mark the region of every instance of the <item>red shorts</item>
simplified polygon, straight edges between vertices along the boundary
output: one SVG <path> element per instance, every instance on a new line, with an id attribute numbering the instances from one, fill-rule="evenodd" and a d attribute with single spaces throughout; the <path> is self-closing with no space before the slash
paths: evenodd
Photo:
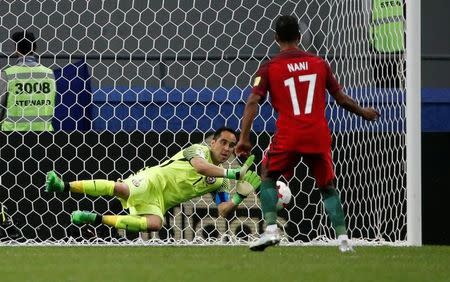
<path id="1" fill-rule="evenodd" d="M 290 179 L 294 173 L 294 169 L 299 163 L 303 156 L 303 162 L 310 168 L 312 176 L 315 178 L 317 187 L 322 187 L 330 183 L 335 177 L 331 153 L 331 149 L 326 152 L 320 153 L 306 153 L 286 150 L 276 148 L 272 143 L 265 153 L 262 162 L 263 165 L 267 171 L 269 176 L 272 174 L 282 174 L 286 179 Z"/>

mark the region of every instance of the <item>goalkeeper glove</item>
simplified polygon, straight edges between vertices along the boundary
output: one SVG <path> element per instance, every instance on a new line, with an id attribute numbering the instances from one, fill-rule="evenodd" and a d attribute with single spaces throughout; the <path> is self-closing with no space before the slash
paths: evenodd
<path id="1" fill-rule="evenodd" d="M 248 157 L 244 164 L 240 167 L 233 169 L 227 169 L 225 170 L 225 174 L 224 176 L 229 179 L 234 179 L 238 180 L 242 179 L 251 165 L 253 164 L 255 157 L 256 156 L 252 155 Z"/>
<path id="2" fill-rule="evenodd" d="M 236 192 L 233 196 L 232 200 L 235 205 L 239 205 L 248 195 L 260 186 L 261 182 L 260 176 L 255 172 L 253 171 L 247 171 L 245 175 L 242 180 L 238 181 L 236 187 Z"/>

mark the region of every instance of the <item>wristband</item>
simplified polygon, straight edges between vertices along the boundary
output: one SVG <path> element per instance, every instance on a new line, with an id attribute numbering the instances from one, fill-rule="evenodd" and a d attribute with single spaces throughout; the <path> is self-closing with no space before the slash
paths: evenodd
<path id="1" fill-rule="evenodd" d="M 236 180 L 240 178 L 240 174 L 239 170 L 235 169 L 226 169 L 225 172 L 225 177 L 229 179 L 233 179 Z"/>
<path id="2" fill-rule="evenodd" d="M 232 198 L 232 202 L 236 205 L 238 205 L 246 198 L 241 195 L 237 193 L 235 193 Z"/>

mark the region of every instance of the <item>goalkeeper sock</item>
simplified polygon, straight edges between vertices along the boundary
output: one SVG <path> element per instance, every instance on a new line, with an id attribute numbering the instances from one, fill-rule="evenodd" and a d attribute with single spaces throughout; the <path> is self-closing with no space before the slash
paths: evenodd
<path id="1" fill-rule="evenodd" d="M 71 192 L 82 193 L 93 196 L 113 196 L 114 192 L 114 188 L 115 182 L 106 180 L 84 180 L 80 181 L 69 182 L 70 190 Z"/>
<path id="2" fill-rule="evenodd" d="M 337 192 L 335 188 L 328 187 L 324 189 L 320 189 L 320 191 L 325 208 L 325 210 L 330 219 L 333 226 L 336 232 L 337 236 L 347 234 L 345 223 L 345 219 L 344 214 L 340 200 L 339 194 Z"/>
<path id="3" fill-rule="evenodd" d="M 278 200 L 277 196 L 277 192 L 275 188 L 276 186 L 276 181 L 271 179 L 262 181 L 260 188 L 260 193 L 259 195 L 261 203 L 263 213 L 266 225 L 271 225 L 276 224 L 277 216 L 277 212 L 276 205 Z"/>
<path id="4" fill-rule="evenodd" d="M 124 215 L 120 216 L 114 215 L 104 215 L 102 218 L 102 223 L 106 224 L 106 225 L 114 227 L 118 229 L 124 229 L 128 231 L 136 232 L 143 231 L 147 231 L 147 219 L 144 217 L 138 216 Z"/>

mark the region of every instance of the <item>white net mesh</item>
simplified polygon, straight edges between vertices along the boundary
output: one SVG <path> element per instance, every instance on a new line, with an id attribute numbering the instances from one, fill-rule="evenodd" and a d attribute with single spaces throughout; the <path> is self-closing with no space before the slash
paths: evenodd
<path id="1" fill-rule="evenodd" d="M 145 166 L 158 164 L 188 144 L 201 142 L 207 134 L 223 125 L 238 128 L 251 80 L 260 63 L 277 53 L 272 27 L 277 15 L 292 14 L 299 18 L 302 31 L 302 48 L 327 58 L 347 93 L 363 104 L 377 106 L 383 115 L 379 122 L 370 124 L 352 116 L 331 101 L 327 110 L 334 139 L 333 154 L 337 177 L 337 187 L 341 194 L 351 237 L 363 242 L 382 241 L 400 243 L 406 239 L 404 109 L 404 58 L 402 53 L 384 53 L 374 50 L 371 38 L 372 1 L 287 1 L 281 0 L 217 1 L 0 1 L 0 67 L 15 64 L 11 34 L 20 29 L 32 30 L 39 39 L 37 51 L 42 64 L 55 70 L 58 86 L 57 106 L 54 121 L 55 133 L 26 132 L 0 132 L 0 172 L 1 188 L 0 199 L 26 242 L 62 243 L 84 243 L 121 242 L 139 238 L 137 243 L 241 243 L 253 238 L 264 228 L 256 197 L 247 198 L 232 218 L 217 218 L 217 208 L 209 196 L 192 200 L 169 211 L 163 229 L 155 234 L 123 234 L 107 227 L 79 227 L 70 223 L 70 213 L 77 209 L 95 210 L 101 213 L 125 213 L 117 200 L 104 197 L 94 198 L 72 194 L 47 194 L 43 192 L 46 171 L 54 169 L 66 180 L 101 178 L 113 180 L 123 178 Z M 285 244 L 324 242 L 334 238 L 334 232 L 324 213 L 318 192 L 304 165 L 300 164 L 293 179 L 288 182 L 295 198 L 289 207 L 279 213 L 279 224 L 283 227 Z M 253 128 L 254 152 L 259 160 L 274 130 L 274 115 L 268 103 L 262 106 Z M 13 231 L 1 228 L 2 241 L 11 242 Z"/>

